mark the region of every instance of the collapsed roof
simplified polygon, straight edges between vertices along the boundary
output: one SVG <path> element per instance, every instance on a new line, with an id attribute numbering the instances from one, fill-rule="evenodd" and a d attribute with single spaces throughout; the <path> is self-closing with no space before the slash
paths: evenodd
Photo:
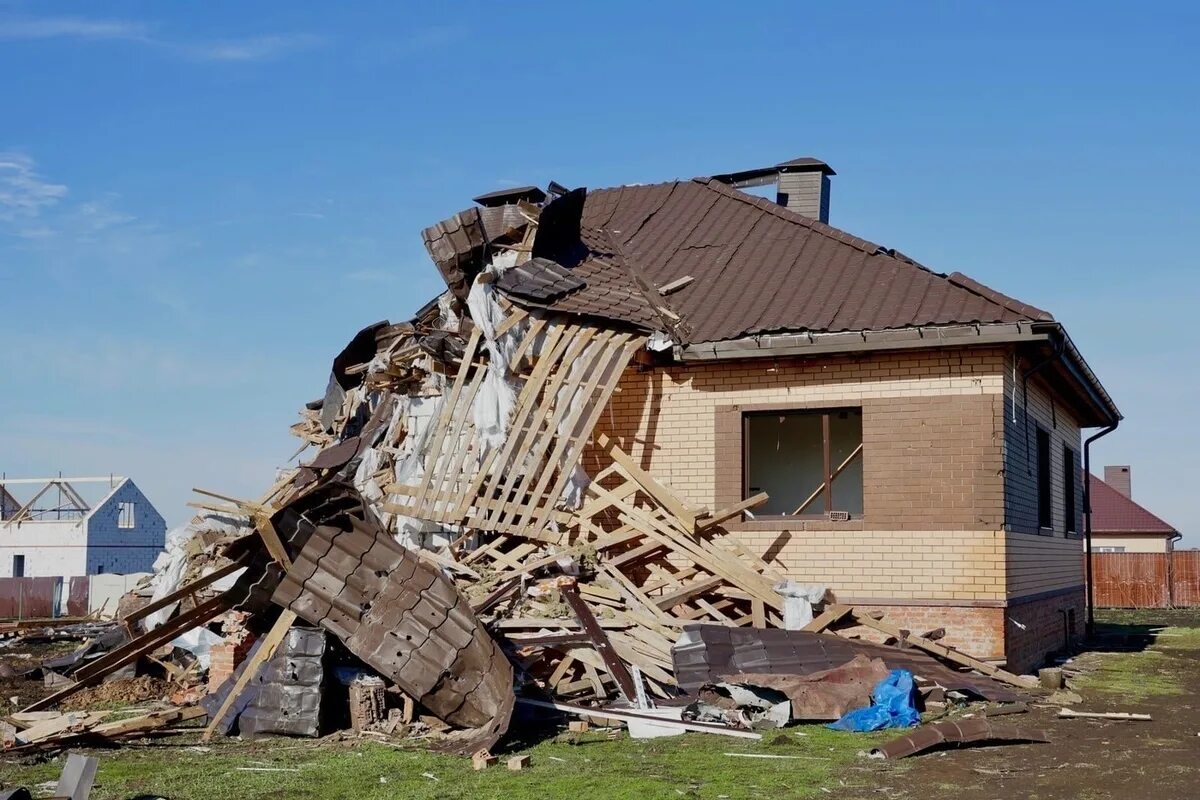
<path id="1" fill-rule="evenodd" d="M 1109 424 L 1121 414 L 1052 314 L 997 291 L 960 273 L 937 273 L 897 251 L 862 239 L 762 198 L 730 188 L 736 175 L 568 192 L 554 184 L 540 206 L 531 187 L 479 196 L 484 208 L 471 208 L 425 231 L 426 244 L 451 289 L 461 298 L 491 250 L 522 246 L 522 233 L 536 220 L 536 238 L 523 246 L 534 257 L 499 277 L 496 288 L 514 303 L 643 330 L 667 332 L 680 360 L 817 353 L 857 349 L 1009 343 L 1024 343 L 1039 351 L 1031 360 L 1066 352 L 1043 376 L 1062 390 L 1085 426 Z"/>

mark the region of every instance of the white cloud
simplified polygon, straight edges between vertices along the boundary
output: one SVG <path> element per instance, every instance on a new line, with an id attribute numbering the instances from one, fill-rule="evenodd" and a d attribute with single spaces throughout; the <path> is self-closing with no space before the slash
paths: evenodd
<path id="1" fill-rule="evenodd" d="M 25 154 L 13 152 L 0 152 L 0 220 L 7 221 L 36 218 L 43 210 L 58 203 L 68 192 L 67 186 L 49 182 L 38 173 L 33 159 Z"/>
<path id="2" fill-rule="evenodd" d="M 131 21 L 94 19 L 67 16 L 63 17 L 21 17 L 0 19 L 0 39 L 19 40 L 31 40 L 57 38 L 70 38 L 100 40 L 146 40 L 150 29 L 145 24 Z"/>
<path id="3" fill-rule="evenodd" d="M 186 41 L 154 34 L 155 27 L 138 21 L 97 19 L 69 16 L 56 17 L 14 17 L 0 18 L 0 40 L 41 40 L 58 38 L 97 41 L 120 41 L 133 42 L 158 48 L 177 57 L 198 62 L 252 62 L 273 60 L 297 51 L 318 46 L 324 41 L 320 36 L 304 33 L 271 34 L 227 39 Z"/>
<path id="4" fill-rule="evenodd" d="M 167 45 L 185 57 L 195 61 L 236 62 L 263 61 L 276 59 L 297 51 L 315 47 L 322 43 L 321 37 L 309 34 L 282 34 L 208 42 Z"/>

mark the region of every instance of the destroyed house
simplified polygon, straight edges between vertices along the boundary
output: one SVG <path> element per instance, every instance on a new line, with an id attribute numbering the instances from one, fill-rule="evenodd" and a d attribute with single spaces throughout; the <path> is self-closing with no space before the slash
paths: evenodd
<path id="1" fill-rule="evenodd" d="M 585 191 L 516 189 L 479 196 L 475 207 L 426 231 L 426 243 L 456 298 L 464 301 L 472 281 L 489 281 L 510 306 L 531 314 L 552 313 L 649 335 L 649 342 L 626 369 L 592 433 L 615 441 L 644 470 L 698 509 L 725 509 L 766 492 L 767 503 L 723 522 L 743 545 L 794 581 L 828 587 L 830 601 L 878 610 L 915 633 L 944 628 L 946 641 L 1024 670 L 1083 634 L 1086 610 L 1082 559 L 1084 429 L 1115 425 L 1121 414 L 1064 329 L 1050 314 L 957 273 L 939 274 L 905 255 L 827 225 L 831 169 L 817 159 L 799 159 L 772 167 L 699 179 Z M 593 446 L 582 457 L 582 467 L 594 476 L 609 462 L 606 453 Z M 511 267 L 482 269 L 497 252 L 513 255 Z M 775 184 L 775 201 L 742 190 Z"/>
<path id="2" fill-rule="evenodd" d="M 477 196 L 475 205 L 421 232 L 447 290 L 406 322 L 369 324 L 335 356 L 325 394 L 305 406 L 291 431 L 305 442 L 298 462 L 253 503 L 199 489 L 201 515 L 172 538 L 147 604 L 124 620 L 146 632 L 72 673 L 74 682 L 26 709 L 49 707 L 194 627 L 215 624 L 253 650 L 234 677 L 233 653 L 209 674 L 224 678 L 205 699 L 209 730 L 267 732 L 318 731 L 318 677 L 290 686 L 279 663 L 328 645 L 379 677 L 352 701 L 362 721 L 381 713 L 384 680 L 417 705 L 449 727 L 438 748 L 480 757 L 529 713 L 549 712 L 645 721 L 650 700 L 675 706 L 678 727 L 756 737 L 745 719 L 702 701 L 706 684 L 731 678 L 769 687 L 798 676 L 828 688 L 857 674 L 858 690 L 782 716 L 835 720 L 892 669 L 908 669 L 931 697 L 952 690 L 996 701 L 1021 698 L 1038 680 L 1021 674 L 1080 635 L 1085 611 L 1080 541 L 1087 448 L 1081 429 L 1115 426 L 1119 413 L 1060 325 L 1050 315 L 957 274 L 944 275 L 828 225 L 831 168 L 811 158 L 772 167 L 695 180 L 597 190 L 525 187 Z M 280 719 L 282 700 L 308 716 Z M 775 202 L 742 190 L 774 187 Z"/>

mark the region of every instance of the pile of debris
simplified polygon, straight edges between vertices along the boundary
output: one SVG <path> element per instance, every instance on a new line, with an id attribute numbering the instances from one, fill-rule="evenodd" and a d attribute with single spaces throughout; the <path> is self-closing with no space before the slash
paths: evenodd
<path id="1" fill-rule="evenodd" d="M 316 735 L 349 719 L 356 729 L 410 733 L 437 729 L 440 748 L 466 754 L 489 749 L 508 731 L 518 704 L 523 718 L 551 712 L 756 737 L 751 727 L 803 719 L 831 720 L 870 702 L 872 687 L 891 669 L 909 670 L 930 700 L 952 691 L 995 700 L 1018 700 L 1032 682 L 851 608 L 829 607 L 815 619 L 792 585 L 722 526 L 767 501 L 765 492 L 720 510 L 695 507 L 650 475 L 616 442 L 594 430 L 630 364 L 655 364 L 661 351 L 686 336 L 685 325 L 610 238 L 603 266 L 627 275 L 654 324 L 644 326 L 547 312 L 547 301 L 579 284 L 565 264 L 579 248 L 582 193 L 551 185 L 549 195 L 472 209 L 424 231 L 427 248 L 450 289 L 408 323 L 375 323 L 357 334 L 335 359 L 325 396 L 307 405 L 293 431 L 315 453 L 253 502 L 206 493 L 199 517 L 170 539 L 147 602 L 125 606 L 120 640 L 78 662 L 65 686 L 20 714 L 14 742 L 60 744 L 83 732 L 103 736 L 208 716 L 208 731 Z M 149 661 L 173 684 L 183 708 L 117 724 L 76 716 L 53 719 L 63 736 L 31 737 L 42 712 L 120 669 Z M 891 646 L 829 631 L 840 623 L 893 639 Z"/>

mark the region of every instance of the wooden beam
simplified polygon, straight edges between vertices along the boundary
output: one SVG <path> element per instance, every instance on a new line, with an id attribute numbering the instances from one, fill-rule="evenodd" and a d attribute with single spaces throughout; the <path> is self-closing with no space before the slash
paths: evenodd
<path id="1" fill-rule="evenodd" d="M 145 654 L 151 652 L 179 635 L 207 622 L 233 607 L 234 603 L 231 593 L 227 592 L 202 604 L 191 611 L 173 619 L 138 638 L 91 661 L 75 673 L 76 682 L 28 706 L 24 711 L 34 711 L 50 707 L 88 686 L 98 682 L 106 675 L 136 660 Z"/>
<path id="2" fill-rule="evenodd" d="M 242 564 L 237 560 L 208 575 L 198 579 L 159 599 L 126 615 L 123 621 L 128 627 L 157 611 L 181 600 L 198 591 L 243 568 Z"/>
<path id="3" fill-rule="evenodd" d="M 598 446 L 622 468 L 648 494 L 680 520 L 688 531 L 694 531 L 696 526 L 696 514 L 681 501 L 676 494 L 647 473 L 606 434 L 602 433 L 596 439 Z"/>
<path id="4" fill-rule="evenodd" d="M 770 499 L 767 492 L 760 492 L 733 505 L 708 515 L 696 519 L 697 530 L 701 530 L 718 525 L 730 519 L 765 503 Z"/>
<path id="5" fill-rule="evenodd" d="M 905 631 L 889 623 L 876 619 L 856 610 L 852 612 L 854 620 L 859 624 L 888 634 L 911 645 L 944 659 L 981 672 L 997 680 L 1022 688 L 1029 689 L 1036 688 L 1039 684 L 1037 678 L 1030 676 L 1020 676 L 968 655 L 948 646 Z"/>
<path id="6" fill-rule="evenodd" d="M 838 622 L 852 612 L 853 608 L 849 606 L 836 605 L 832 605 L 802 628 L 800 629 L 806 632 L 819 633 Z"/>

